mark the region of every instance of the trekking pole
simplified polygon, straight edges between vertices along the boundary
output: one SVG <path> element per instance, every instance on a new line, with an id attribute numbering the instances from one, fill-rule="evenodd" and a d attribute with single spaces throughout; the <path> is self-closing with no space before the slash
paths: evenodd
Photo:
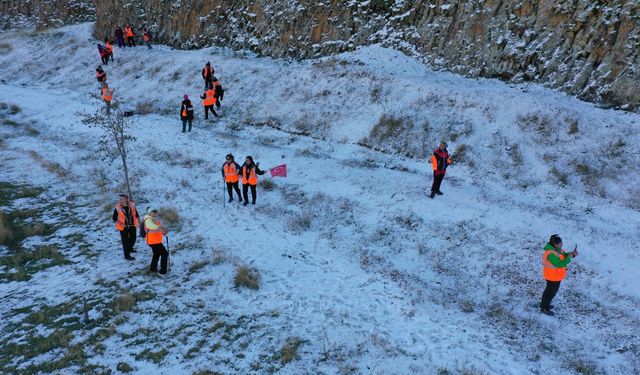
<path id="1" fill-rule="evenodd" d="M 223 209 L 227 208 L 226 207 L 225 199 L 226 199 L 224 194 L 225 192 L 225 182 L 223 178 L 223 191 L 222 191 L 223 193 L 222 198 L 223 196 L 222 202 L 223 200 Z"/>
<path id="2" fill-rule="evenodd" d="M 165 235 L 166 239 L 167 247 L 167 272 L 171 271 L 170 270 L 170 260 L 169 243 L 169 236 Z"/>

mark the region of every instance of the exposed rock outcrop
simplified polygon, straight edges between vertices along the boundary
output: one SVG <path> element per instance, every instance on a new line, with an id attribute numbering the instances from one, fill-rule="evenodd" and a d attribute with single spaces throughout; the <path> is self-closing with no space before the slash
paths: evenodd
<path id="1" fill-rule="evenodd" d="M 35 26 L 39 29 L 60 26 L 68 24 L 95 20 L 95 7 L 93 0 L 4 0 L 0 2 L 0 29 L 5 29 L 28 26 Z"/>

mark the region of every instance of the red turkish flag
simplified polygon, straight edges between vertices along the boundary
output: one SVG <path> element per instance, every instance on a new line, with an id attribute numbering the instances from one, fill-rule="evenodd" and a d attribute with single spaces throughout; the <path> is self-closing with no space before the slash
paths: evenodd
<path id="1" fill-rule="evenodd" d="M 280 165 L 270 169 L 270 173 L 272 177 L 280 176 L 281 177 L 286 177 L 287 175 L 287 173 L 286 164 L 281 164 L 283 165 Z"/>

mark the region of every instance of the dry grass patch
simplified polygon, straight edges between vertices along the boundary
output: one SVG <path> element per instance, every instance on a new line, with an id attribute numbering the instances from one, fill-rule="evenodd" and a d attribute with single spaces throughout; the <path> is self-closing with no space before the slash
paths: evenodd
<path id="1" fill-rule="evenodd" d="M 259 184 L 262 189 L 266 191 L 270 191 L 276 188 L 276 186 L 277 186 L 273 180 L 274 179 L 266 178 L 265 178 L 260 180 Z"/>
<path id="2" fill-rule="evenodd" d="M 244 287 L 249 289 L 258 290 L 260 285 L 260 275 L 257 269 L 249 267 L 245 265 L 241 265 L 236 268 L 236 274 L 234 277 L 234 284 L 235 288 L 239 289 Z"/>
<path id="3" fill-rule="evenodd" d="M 283 366 L 297 359 L 298 357 L 298 349 L 305 341 L 297 337 L 289 337 L 283 346 L 280 352 L 280 360 Z"/>
<path id="4" fill-rule="evenodd" d="M 63 167 L 59 163 L 47 160 L 46 160 L 39 154 L 34 150 L 29 151 L 29 155 L 48 171 L 56 175 L 60 178 L 64 178 L 68 176 L 69 172 Z"/>
<path id="5" fill-rule="evenodd" d="M 171 208 L 165 208 L 163 207 L 158 210 L 159 215 L 165 223 L 172 226 L 176 226 L 180 224 L 181 219 L 179 215 L 175 209 Z"/>
<path id="6" fill-rule="evenodd" d="M 113 304 L 113 310 L 117 313 L 131 310 L 136 303 L 135 297 L 131 294 L 121 294 L 114 299 Z"/>

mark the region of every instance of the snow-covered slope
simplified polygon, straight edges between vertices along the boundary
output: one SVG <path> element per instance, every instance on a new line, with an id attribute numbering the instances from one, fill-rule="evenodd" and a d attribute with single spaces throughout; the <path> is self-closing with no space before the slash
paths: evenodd
<path id="1" fill-rule="evenodd" d="M 126 263 L 109 217 L 123 178 L 117 160 L 110 164 L 98 146 L 103 134 L 80 123 L 79 111 L 94 112 L 100 105 L 94 71 L 99 61 L 89 23 L 39 34 L 16 32 L 7 36 L 0 60 L 0 109 L 3 213 L 26 225 L 43 222 L 49 225 L 17 245 L 2 247 L 0 365 L 9 372 L 98 372 L 135 370 L 140 373 L 281 373 L 285 374 L 534 373 L 638 373 L 640 288 L 637 284 L 640 202 L 638 115 L 605 110 L 536 86 L 509 86 L 493 80 L 473 80 L 431 71 L 398 52 L 373 46 L 348 54 L 301 63 L 257 58 L 224 50 L 177 51 L 161 46 L 115 51 L 116 62 L 105 67 L 119 105 L 146 114 L 134 116 L 130 161 L 134 176 L 134 192 L 139 208 L 151 205 L 176 210 L 181 219 L 170 224 L 171 277 L 165 280 L 146 274 L 151 251 L 139 240 L 135 263 Z M 225 154 L 231 152 L 240 160 L 250 154 L 266 168 L 286 162 L 290 176 L 273 180 L 274 189 L 259 188 L 257 206 L 224 205 L 220 168 Z M 541 248 L 551 233 L 560 233 L 567 245 L 578 244 L 581 251 L 554 301 L 558 317 L 541 316 L 536 307 L 544 285 L 540 273 Z M 177 116 L 183 93 L 197 99 L 201 87 L 200 68 L 211 60 L 226 90 L 221 119 L 205 122 L 200 111 L 192 134 L 182 134 Z M 430 150 L 443 138 L 458 156 L 443 183 L 444 196 L 428 200 Z M 237 265 L 248 265 L 261 273 L 259 290 L 233 288 Z M 14 255 L 41 251 L 40 261 Z M 57 251 L 42 252 L 45 243 Z"/>

